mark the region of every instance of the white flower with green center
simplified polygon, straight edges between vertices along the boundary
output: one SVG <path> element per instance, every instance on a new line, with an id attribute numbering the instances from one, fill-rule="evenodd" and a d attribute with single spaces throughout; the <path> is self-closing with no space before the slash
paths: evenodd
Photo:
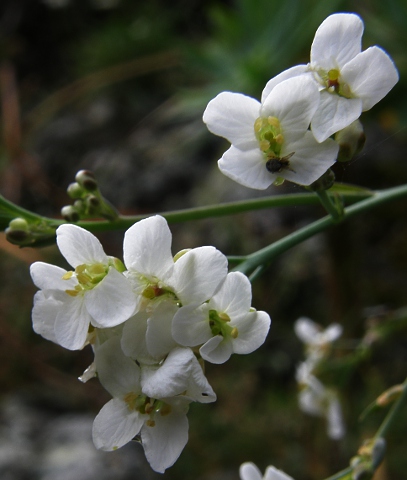
<path id="1" fill-rule="evenodd" d="M 268 314 L 251 308 L 251 284 L 247 277 L 239 272 L 230 272 L 224 282 L 209 301 L 199 306 L 193 305 L 185 306 L 179 309 L 174 318 L 172 328 L 173 337 L 179 344 L 192 347 L 202 345 L 199 351 L 202 358 L 210 362 L 220 364 L 228 360 L 232 353 L 243 354 L 251 353 L 263 344 L 267 335 L 270 324 L 270 318 Z"/>
<path id="2" fill-rule="evenodd" d="M 95 359 L 98 376 L 102 384 L 113 397 L 101 410 L 95 419 L 93 427 L 93 440 L 98 449 L 110 451 L 121 447 L 137 436 L 143 446 L 147 459 L 154 470 L 162 473 L 176 461 L 188 441 L 188 421 L 186 415 L 191 401 L 206 403 L 215 401 L 216 397 L 194 355 L 190 349 L 182 348 L 175 348 L 160 365 L 139 366 L 136 362 L 122 354 L 119 338 L 111 338 L 100 346 L 95 353 Z"/>
<path id="3" fill-rule="evenodd" d="M 90 326 L 101 328 L 113 327 L 126 321 L 135 312 L 136 300 L 129 281 L 123 274 L 124 266 L 120 260 L 106 255 L 98 239 L 91 233 L 75 225 L 62 225 L 57 230 L 57 244 L 62 254 L 74 270 L 68 271 L 56 266 L 41 262 L 32 263 L 30 271 L 33 281 L 41 291 L 35 295 L 32 315 L 33 327 L 36 332 L 66 348 L 73 350 L 82 348 L 85 344 Z"/>
<path id="4" fill-rule="evenodd" d="M 284 179 L 302 185 L 310 185 L 325 173 L 335 162 L 339 148 L 333 140 L 329 139 L 319 144 L 308 129 L 319 103 L 319 91 L 314 81 L 306 76 L 299 76 L 279 83 L 261 103 L 250 97 L 237 93 L 223 92 L 209 102 L 203 116 L 203 120 L 211 132 L 229 140 L 232 145 L 224 154 L 218 163 L 220 170 L 228 177 L 245 186 L 256 189 L 265 189 L 273 183 L 279 183 Z"/>
<path id="5" fill-rule="evenodd" d="M 311 48 L 310 63 L 306 65 L 299 65 L 283 72 L 269 81 L 263 92 L 262 99 L 266 98 L 277 84 L 289 78 L 304 74 L 314 79 L 320 91 L 320 104 L 312 119 L 311 128 L 316 139 L 321 142 L 330 136 L 346 127 L 359 118 L 362 112 L 370 109 L 384 97 L 392 89 L 399 79 L 397 70 L 393 62 L 386 52 L 375 45 L 362 52 L 361 45 L 364 26 L 360 17 L 354 14 L 342 13 L 331 15 L 318 27 Z"/>
<path id="6" fill-rule="evenodd" d="M 293 478 L 286 474 L 282 471 L 277 469 L 273 466 L 267 466 L 264 477 L 262 475 L 259 469 L 254 463 L 250 462 L 245 462 L 240 466 L 239 473 L 241 480 L 293 480 Z"/>
<path id="7" fill-rule="evenodd" d="M 140 221 L 127 230 L 124 241 L 124 261 L 128 270 L 126 274 L 139 298 L 138 314 L 125 325 L 123 336 L 123 347 L 127 354 L 137 359 L 145 359 L 149 355 L 158 361 L 177 345 L 171 334 L 172 319 L 178 309 L 184 305 L 203 303 L 209 299 L 227 275 L 227 259 L 222 253 L 213 247 L 207 246 L 181 251 L 173 257 L 171 250 L 172 236 L 165 218 L 157 215 Z M 130 338 L 139 338 L 132 346 Z"/>

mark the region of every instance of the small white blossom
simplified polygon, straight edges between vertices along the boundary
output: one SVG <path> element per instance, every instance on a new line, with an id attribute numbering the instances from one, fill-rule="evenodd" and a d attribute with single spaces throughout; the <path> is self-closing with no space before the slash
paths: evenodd
<path id="1" fill-rule="evenodd" d="M 32 316 L 34 330 L 46 338 L 55 342 L 66 348 L 73 350 L 82 348 L 87 341 L 89 325 L 99 328 L 113 327 L 122 323 L 132 316 L 136 306 L 135 297 L 128 279 L 121 272 L 125 269 L 120 261 L 106 255 L 98 239 L 91 233 L 75 225 L 62 225 L 57 230 L 57 244 L 62 254 L 74 270 L 69 272 L 59 267 L 41 262 L 36 262 L 31 265 L 30 271 L 34 284 L 42 290 L 35 295 Z"/>
<path id="2" fill-rule="evenodd" d="M 321 142 L 333 134 L 344 128 L 360 117 L 361 113 L 370 109 L 384 97 L 394 86 L 399 78 L 397 70 L 393 62 L 386 52 L 376 45 L 362 52 L 361 43 L 364 26 L 360 17 L 354 14 L 344 13 L 332 14 L 324 20 L 317 30 L 311 48 L 310 63 L 306 65 L 299 65 L 283 72 L 269 81 L 263 92 L 263 98 L 267 97 L 277 84 L 289 78 L 305 75 L 313 78 L 320 90 L 320 104 L 312 119 L 311 129 L 316 139 Z"/>
<path id="3" fill-rule="evenodd" d="M 326 419 L 327 423 L 327 435 L 331 438 L 337 440 L 342 438 L 345 434 L 345 429 L 342 414 L 341 406 L 337 395 L 334 390 L 326 388 L 312 373 L 313 366 L 307 362 L 303 362 L 297 367 L 296 378 L 300 388 L 299 397 L 299 406 L 302 411 L 310 415 L 321 417 Z"/>
<path id="4" fill-rule="evenodd" d="M 243 354 L 251 353 L 264 343 L 270 324 L 270 317 L 266 312 L 258 311 L 251 308 L 251 284 L 247 277 L 239 272 L 230 272 L 219 289 L 208 302 L 201 305 L 189 305 L 179 309 L 174 318 L 172 328 L 173 337 L 180 345 L 191 346 L 202 345 L 199 351 L 203 359 L 213 363 L 223 363 L 229 359 L 232 353 Z"/>
<path id="5" fill-rule="evenodd" d="M 239 471 L 240 479 L 243 480 L 293 480 L 293 478 L 282 471 L 277 469 L 273 466 L 267 466 L 264 477 L 262 475 L 259 469 L 254 463 L 250 462 L 246 462 L 241 465 Z"/>
<path id="6" fill-rule="evenodd" d="M 325 330 L 319 325 L 310 319 L 305 317 L 301 317 L 294 323 L 294 329 L 297 336 L 306 346 L 306 352 L 309 363 L 315 364 L 323 358 L 329 352 L 332 343 L 338 339 L 342 334 L 343 329 L 340 324 L 330 324 Z"/>
<path id="7" fill-rule="evenodd" d="M 93 440 L 97 448 L 108 451 L 118 449 L 138 435 L 143 446 L 147 459 L 154 470 L 162 473 L 177 460 L 188 440 L 188 424 L 187 415 L 189 404 L 193 401 L 204 403 L 216 401 L 216 397 L 192 351 L 186 348 L 177 348 L 170 352 L 165 361 L 158 365 L 140 365 L 122 353 L 119 337 L 113 337 L 99 347 L 95 353 L 96 367 L 100 381 L 113 397 L 101 410 L 95 419 L 93 427 Z"/>
<path id="8" fill-rule="evenodd" d="M 338 146 L 331 139 L 319 144 L 308 129 L 312 118 L 318 108 L 319 100 L 318 88 L 313 80 L 303 75 L 280 83 L 260 102 L 254 99 L 238 93 L 223 92 L 209 102 L 203 116 L 203 120 L 211 132 L 229 140 L 232 145 L 224 154 L 218 163 L 220 170 L 228 177 L 245 186 L 256 189 L 265 189 L 280 178 L 302 185 L 309 185 L 322 176 L 335 161 L 337 156 Z"/>
<path id="9" fill-rule="evenodd" d="M 164 357 L 177 344 L 171 334 L 172 320 L 177 310 L 182 306 L 193 304 L 200 304 L 210 299 L 217 288 L 227 275 L 227 259 L 222 253 L 213 247 L 207 246 L 181 251 L 173 257 L 171 251 L 172 236 L 167 223 L 163 217 L 157 215 L 138 222 L 126 232 L 124 242 L 124 261 L 128 269 L 126 273 L 139 299 L 138 314 L 125 325 L 123 336 L 123 347 L 127 354 L 138 359 L 142 357 L 147 361 L 148 355 L 157 360 Z M 134 333 L 140 337 L 131 347 L 130 343 Z"/>

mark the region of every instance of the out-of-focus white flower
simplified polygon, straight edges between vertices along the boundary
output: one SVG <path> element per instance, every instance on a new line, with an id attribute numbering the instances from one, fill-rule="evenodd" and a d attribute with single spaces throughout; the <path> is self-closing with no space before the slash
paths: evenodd
<path id="1" fill-rule="evenodd" d="M 397 70 L 392 60 L 381 48 L 374 46 L 362 52 L 361 41 L 364 27 L 361 18 L 355 14 L 345 13 L 332 14 L 324 20 L 317 30 L 311 48 L 310 63 L 306 65 L 299 65 L 283 72 L 269 81 L 264 89 L 262 99 L 267 98 L 276 85 L 288 78 L 305 75 L 314 79 L 320 90 L 320 104 L 312 119 L 311 129 L 317 141 L 322 142 L 335 133 L 349 125 L 359 117 L 363 111 L 367 111 L 382 99 L 394 86 L 399 78 Z"/>
<path id="2" fill-rule="evenodd" d="M 146 457 L 153 469 L 162 473 L 176 461 L 188 441 L 188 421 L 186 416 L 190 402 L 195 401 L 206 403 L 215 401 L 216 396 L 206 379 L 192 351 L 187 348 L 175 348 L 160 365 L 139 365 L 121 352 L 120 339 L 116 336 L 103 343 L 95 352 L 96 367 L 100 381 L 113 397 L 101 410 L 95 419 L 93 427 L 93 438 L 96 448 L 109 451 L 119 448 L 138 435 L 145 450 Z"/>
<path id="3" fill-rule="evenodd" d="M 207 246 L 181 251 L 173 257 L 171 251 L 172 236 L 167 223 L 163 217 L 157 215 L 138 222 L 126 232 L 124 242 L 124 261 L 128 269 L 126 275 L 139 299 L 137 316 L 125 325 L 123 339 L 136 332 L 139 336 L 144 331 L 144 335 L 131 346 L 124 340 L 123 348 L 134 358 L 149 355 L 156 359 L 162 358 L 177 345 L 172 336 L 171 330 L 173 317 L 180 307 L 191 304 L 200 304 L 210 299 L 217 288 L 227 275 L 227 259 L 222 253 L 213 247 Z"/>
<path id="4" fill-rule="evenodd" d="M 341 324 L 332 324 L 324 330 L 321 326 L 314 322 L 310 318 L 302 317 L 295 322 L 294 327 L 295 332 L 298 338 L 305 344 L 307 357 L 310 363 L 319 361 L 329 352 L 332 342 L 336 341 L 342 334 L 343 330 Z"/>
<path id="5" fill-rule="evenodd" d="M 282 471 L 277 469 L 273 466 L 267 466 L 264 477 L 262 475 L 259 469 L 254 463 L 250 462 L 244 462 L 240 467 L 239 472 L 241 480 L 293 480 L 293 478 Z"/>
<path id="6" fill-rule="evenodd" d="M 193 346 L 202 345 L 199 351 L 203 359 L 213 363 L 223 363 L 229 359 L 232 353 L 247 354 L 255 350 L 265 341 L 270 325 L 270 318 L 268 314 L 251 308 L 251 284 L 247 277 L 239 272 L 230 272 L 210 301 L 201 305 L 190 305 L 180 308 L 175 315 L 172 327 L 172 333 L 175 340 L 180 344 L 186 346 Z"/>
<path id="7" fill-rule="evenodd" d="M 136 302 L 129 280 L 123 275 L 124 266 L 119 260 L 106 255 L 98 239 L 91 233 L 75 225 L 62 225 L 57 230 L 57 244 L 62 254 L 74 270 L 69 272 L 59 267 L 41 262 L 36 262 L 31 265 L 30 272 L 35 285 L 42 290 L 35 295 L 32 316 L 34 330 L 46 338 L 55 342 L 66 348 L 73 350 L 82 348 L 86 342 L 90 325 L 99 328 L 113 327 L 122 323 L 134 314 Z"/>
<path id="8" fill-rule="evenodd" d="M 278 179 L 282 178 L 301 185 L 309 185 L 322 176 L 335 161 L 337 156 L 338 147 L 331 139 L 321 143 L 316 142 L 312 134 L 308 129 L 312 118 L 317 110 L 320 96 L 314 80 L 305 76 L 292 78 L 275 86 L 268 96 L 264 96 L 261 103 L 254 99 L 239 93 L 223 92 L 209 102 L 203 116 L 203 120 L 211 132 L 227 139 L 232 145 L 224 154 L 218 163 L 220 170 L 228 177 L 245 186 L 256 189 L 265 189 Z"/>
<path id="9" fill-rule="evenodd" d="M 312 365 L 306 362 L 302 362 L 297 368 L 296 377 L 300 389 L 299 394 L 299 408 L 304 412 L 311 415 L 325 418 L 327 422 L 327 435 L 331 438 L 337 440 L 342 438 L 345 434 L 345 428 L 343 419 L 341 406 L 337 395 L 334 390 L 326 388 L 312 373 Z"/>

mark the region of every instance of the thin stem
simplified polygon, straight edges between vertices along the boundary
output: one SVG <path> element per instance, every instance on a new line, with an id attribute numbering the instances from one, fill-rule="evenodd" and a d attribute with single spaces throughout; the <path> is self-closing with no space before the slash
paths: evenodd
<path id="1" fill-rule="evenodd" d="M 401 410 L 407 400 L 407 378 L 403 384 L 404 387 L 401 395 L 396 402 L 395 402 L 383 421 L 376 433 L 374 438 L 376 439 L 385 436 Z"/>
<path id="2" fill-rule="evenodd" d="M 352 471 L 353 470 L 352 467 L 348 467 L 344 469 L 330 477 L 325 479 L 326 480 L 338 480 L 344 478 L 346 478 Z"/>
<path id="3" fill-rule="evenodd" d="M 335 198 L 328 194 L 327 190 L 315 191 L 321 203 L 326 210 L 332 217 L 334 220 L 338 221 L 341 219 L 343 212 L 343 208 L 337 208 L 341 204 L 336 201 L 335 203 Z"/>
<path id="4" fill-rule="evenodd" d="M 260 265 L 267 264 L 279 255 L 284 252 L 316 234 L 317 234 L 338 223 L 330 216 L 326 216 L 294 232 L 264 248 L 247 256 L 246 260 L 233 269 L 247 274 L 251 272 Z M 341 221 L 371 209 L 385 202 L 399 198 L 407 195 L 407 185 L 400 186 L 377 192 L 372 196 L 355 204 L 350 206 L 344 210 Z"/>

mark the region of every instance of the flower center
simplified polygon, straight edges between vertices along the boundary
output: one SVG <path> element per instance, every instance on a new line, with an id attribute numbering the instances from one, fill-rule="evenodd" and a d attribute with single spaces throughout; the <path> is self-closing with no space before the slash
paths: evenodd
<path id="1" fill-rule="evenodd" d="M 237 338 L 238 334 L 238 330 L 236 327 L 232 327 L 229 323 L 230 322 L 230 318 L 227 314 L 222 312 L 218 312 L 215 310 L 209 310 L 209 324 L 213 335 L 215 336 L 220 335 L 224 337 L 224 338 L 229 336 L 233 338 Z"/>
<path id="2" fill-rule="evenodd" d="M 64 291 L 71 296 L 76 296 L 81 293 L 92 289 L 99 283 L 100 283 L 107 274 L 110 266 L 99 263 L 95 264 L 83 264 L 76 267 L 74 271 L 69 271 L 61 277 L 65 280 L 67 280 L 75 276 L 78 282 L 78 283 L 73 290 L 68 290 Z"/>
<path id="3" fill-rule="evenodd" d="M 144 415 L 149 415 L 150 419 L 146 421 L 146 425 L 151 427 L 155 426 L 154 416 L 159 413 L 161 416 L 165 416 L 171 413 L 171 406 L 161 400 L 153 399 L 147 396 L 142 394 L 138 394 L 131 392 L 124 396 L 124 400 L 130 410 L 138 411 L 140 413 Z"/>
<path id="4" fill-rule="evenodd" d="M 338 94 L 338 95 L 349 99 L 353 97 L 351 90 L 348 84 L 344 82 L 341 78 L 340 71 L 337 69 L 332 69 L 327 72 L 325 71 L 317 71 L 322 81 L 322 84 L 326 87 L 327 91 L 334 94 Z"/>
<path id="5" fill-rule="evenodd" d="M 270 116 L 268 117 L 260 117 L 256 119 L 254 126 L 255 136 L 259 143 L 259 146 L 265 157 L 268 160 L 280 157 L 282 146 L 284 139 L 278 118 Z"/>

